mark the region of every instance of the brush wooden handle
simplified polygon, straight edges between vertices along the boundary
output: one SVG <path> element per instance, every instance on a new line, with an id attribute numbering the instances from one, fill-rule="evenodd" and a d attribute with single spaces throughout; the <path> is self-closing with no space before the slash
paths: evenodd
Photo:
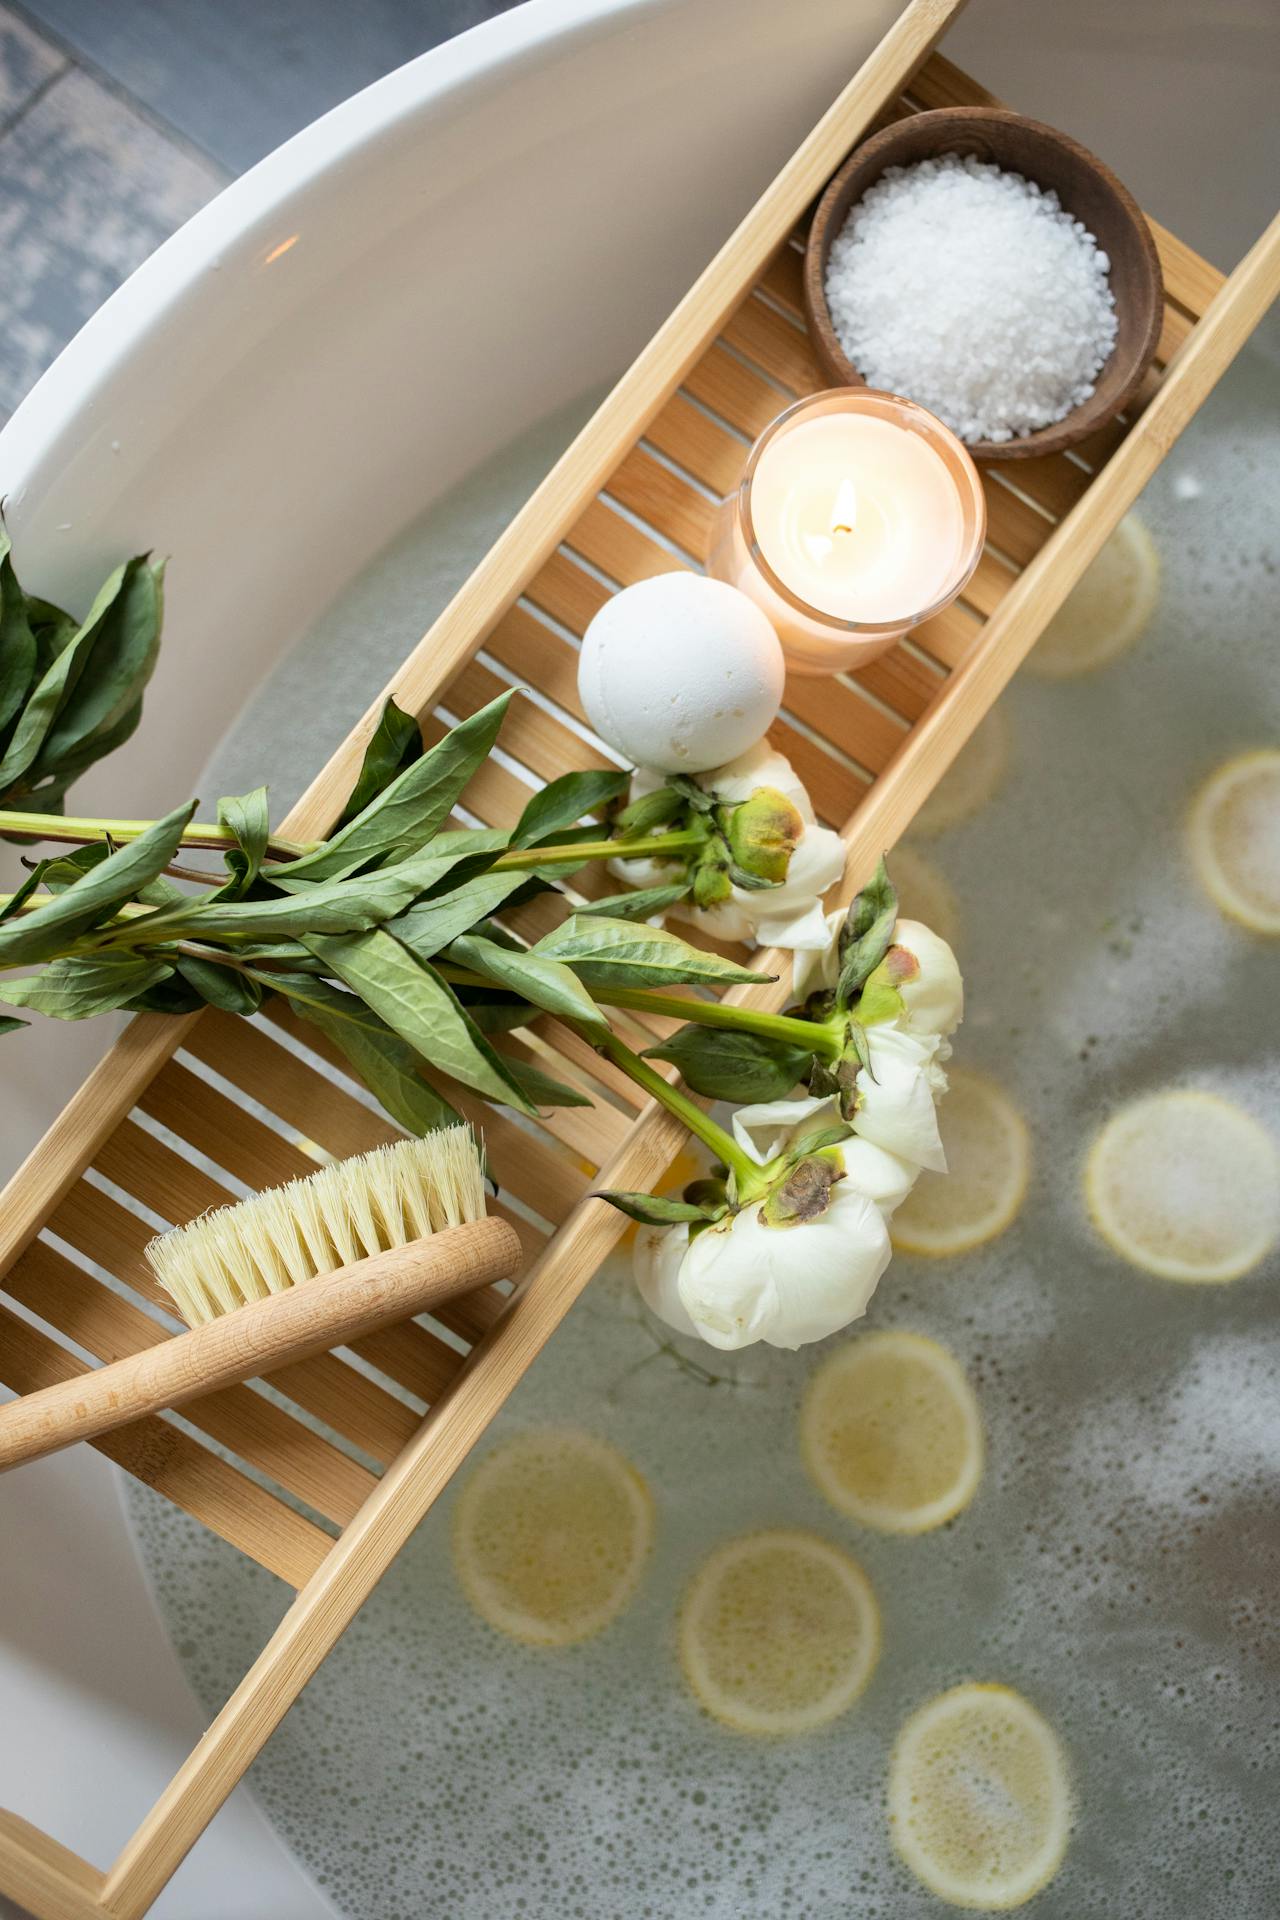
<path id="1" fill-rule="evenodd" d="M 0 1406 L 0 1472 L 215 1390 L 256 1377 L 271 1368 L 321 1352 L 517 1272 L 523 1255 L 516 1231 L 501 1218 L 489 1217 L 390 1250 L 245 1306 L 128 1357 Z"/>

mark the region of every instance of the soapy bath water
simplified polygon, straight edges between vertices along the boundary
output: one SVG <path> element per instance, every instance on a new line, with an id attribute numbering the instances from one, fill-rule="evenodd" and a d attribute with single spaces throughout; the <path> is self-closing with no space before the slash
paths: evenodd
<path id="1" fill-rule="evenodd" d="M 955 1351 L 978 1389 L 987 1433 L 987 1472 L 973 1504 L 953 1525 L 917 1540 L 871 1534 L 829 1509 L 804 1475 L 795 1431 L 802 1386 L 825 1349 L 705 1357 L 732 1379 L 709 1387 L 657 1349 L 617 1260 L 595 1279 L 480 1446 L 538 1422 L 575 1423 L 611 1439 L 643 1472 L 657 1500 L 655 1552 L 634 1604 L 606 1633 L 582 1646 L 542 1653 L 502 1639 L 468 1609 L 451 1571 L 446 1493 L 256 1764 L 251 1779 L 277 1829 L 352 1920 L 800 1916 L 925 1920 L 943 1910 L 893 1856 L 883 1811 L 889 1750 L 901 1721 L 926 1698 L 964 1679 L 1003 1681 L 1027 1695 L 1064 1740 L 1079 1814 L 1063 1868 L 1034 1909 L 1047 1920 L 1259 1920 L 1280 1911 L 1280 1338 L 1277 1260 L 1229 1287 L 1177 1287 L 1123 1266 L 1098 1240 L 1081 1202 L 1080 1161 L 1097 1126 L 1126 1099 L 1168 1084 L 1203 1086 L 1237 1101 L 1280 1135 L 1274 945 L 1229 926 L 1196 887 L 1182 844 L 1187 803 L 1202 778 L 1234 752 L 1278 738 L 1280 703 L 1274 648 L 1280 382 L 1260 356 L 1244 355 L 1139 504 L 1164 566 L 1159 611 L 1138 647 L 1104 671 L 1067 684 L 1018 679 L 1005 698 L 1013 748 L 1009 778 L 981 813 L 927 846 L 959 896 L 969 1007 L 957 1054 L 1002 1082 L 1027 1115 L 1035 1145 L 1031 1193 L 1011 1231 L 970 1255 L 935 1263 L 899 1255 L 882 1283 L 869 1324 L 921 1329 Z M 680 1683 L 674 1610 L 708 1549 L 738 1531 L 804 1526 L 852 1551 L 871 1577 L 883 1612 L 884 1657 L 861 1701 L 819 1736 L 770 1742 L 737 1736 L 700 1715 Z M 527 489 L 540 451 L 534 443 L 463 488 L 376 564 L 305 644 L 309 710 L 292 709 L 296 739 L 251 712 L 218 757 L 218 791 L 305 779 Z M 131 1513 L 160 1604 L 197 1695 L 212 1713 L 239 1678 L 288 1604 L 282 1585 L 145 1489 L 130 1483 Z"/>

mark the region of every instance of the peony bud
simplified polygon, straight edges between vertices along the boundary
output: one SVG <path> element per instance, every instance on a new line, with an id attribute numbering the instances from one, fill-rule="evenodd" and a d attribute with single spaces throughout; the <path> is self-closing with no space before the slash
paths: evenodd
<path id="1" fill-rule="evenodd" d="M 774 787 L 756 787 L 748 801 L 729 807 L 725 834 L 733 860 L 749 875 L 778 885 L 787 879 L 792 856 L 804 833 L 806 824 L 794 803 Z"/>
<path id="2" fill-rule="evenodd" d="M 900 918 L 894 929 L 893 945 L 863 987 L 860 1015 L 867 1023 L 897 1018 L 911 1034 L 950 1036 L 963 1018 L 963 979 L 951 946 L 920 922 Z"/>

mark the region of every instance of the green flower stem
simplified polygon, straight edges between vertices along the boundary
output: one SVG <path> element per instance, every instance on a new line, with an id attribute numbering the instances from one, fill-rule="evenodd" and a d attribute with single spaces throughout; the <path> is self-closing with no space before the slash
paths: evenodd
<path id="1" fill-rule="evenodd" d="M 740 1032 L 753 1033 L 806 1048 L 833 1062 L 841 1056 L 843 1042 L 831 1026 L 789 1016 L 773 1014 L 717 1001 L 688 998 L 660 991 L 593 986 L 590 995 L 601 1005 L 623 1008 Z M 469 987 L 492 987 L 494 983 L 480 974 L 439 959 L 433 963 L 438 973 L 451 984 Z"/>
<path id="2" fill-rule="evenodd" d="M 730 1134 L 707 1115 L 695 1101 L 670 1083 L 611 1031 L 607 1040 L 582 1026 L 575 1029 L 598 1052 L 610 1060 L 677 1119 L 686 1129 L 707 1146 L 721 1163 L 733 1172 L 738 1203 L 748 1202 L 764 1186 L 763 1171 Z"/>
<path id="3" fill-rule="evenodd" d="M 3 810 L 0 814 L 0 834 L 24 835 L 44 840 L 92 843 L 109 836 L 116 843 L 138 838 L 155 823 L 149 820 L 81 817 Z M 232 848 L 237 844 L 234 834 L 214 823 L 191 822 L 181 835 L 181 844 L 216 849 Z M 314 850 L 321 842 L 296 842 L 272 835 L 268 849 L 278 855 L 294 858 Z"/>
<path id="4" fill-rule="evenodd" d="M 514 850 L 500 855 L 492 862 L 489 871 L 530 871 L 553 865 L 579 864 L 594 859 L 630 859 L 650 857 L 664 858 L 701 846 L 706 835 L 698 828 L 684 830 L 629 840 L 625 838 L 563 844 Z"/>
<path id="5" fill-rule="evenodd" d="M 593 997 L 604 1004 L 681 1019 L 690 1023 L 754 1034 L 806 1048 L 832 1061 L 840 1057 L 841 1043 L 835 1032 L 824 1024 L 790 1016 L 764 1012 L 718 1001 L 697 999 L 641 989 L 592 988 Z"/>

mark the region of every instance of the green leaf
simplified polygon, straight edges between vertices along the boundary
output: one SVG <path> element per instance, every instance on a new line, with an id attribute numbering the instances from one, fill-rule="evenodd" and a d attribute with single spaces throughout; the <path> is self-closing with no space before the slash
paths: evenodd
<path id="1" fill-rule="evenodd" d="M 704 789 L 694 779 L 678 774 L 672 774 L 667 777 L 667 786 L 681 801 L 690 807 L 695 814 L 711 814 L 719 803 L 717 795 Z"/>
<path id="2" fill-rule="evenodd" d="M 561 1107 L 592 1107 L 593 1101 L 577 1089 L 555 1079 L 528 1061 L 504 1054 L 506 1065 L 529 1100 L 539 1109 Z"/>
<path id="3" fill-rule="evenodd" d="M 61 893 L 77 883 L 83 874 L 102 864 L 113 852 L 113 846 L 105 838 L 49 857 L 38 864 L 45 887 L 52 892 Z"/>
<path id="4" fill-rule="evenodd" d="M 635 799 L 615 817 L 614 826 L 618 833 L 630 837 L 646 837 L 677 820 L 685 811 L 687 801 L 668 784 Z"/>
<path id="5" fill-rule="evenodd" d="M 16 915 L 21 911 L 26 901 L 41 886 L 49 861 L 39 861 L 34 864 L 32 869 L 16 890 L 0 908 L 0 925 Z"/>
<path id="6" fill-rule="evenodd" d="M 153 566 L 148 556 L 138 556 L 114 571 L 97 596 L 85 620 L 43 673 L 25 704 L 0 765 L 0 795 L 22 782 L 21 792 L 33 790 L 44 776 L 67 776 L 68 764 L 79 771 L 120 740 L 119 730 L 136 707 L 155 664 L 161 629 L 163 563 Z"/>
<path id="7" fill-rule="evenodd" d="M 492 914 L 522 888 L 529 876 L 520 873 L 500 872 L 480 875 L 437 897 L 422 899 L 388 923 L 388 929 L 423 961 L 431 959 L 452 942 Z"/>
<path id="8" fill-rule="evenodd" d="M 53 662 L 71 643 L 79 630 L 79 622 L 70 613 L 34 595 L 27 595 L 28 616 L 37 646 L 36 674 L 41 677 Z"/>
<path id="9" fill-rule="evenodd" d="M 170 1018 L 200 1011 L 205 1004 L 203 996 L 175 972 L 129 1002 L 126 1010 L 136 1012 L 158 1012 Z"/>
<path id="10" fill-rule="evenodd" d="M 852 903 L 840 933 L 838 948 L 840 967 L 837 989 L 837 1006 L 845 1011 L 863 983 L 883 959 L 891 944 L 898 911 L 897 895 L 882 857 L 871 881 L 860 892 Z"/>
<path id="11" fill-rule="evenodd" d="M 228 853 L 227 866 L 232 869 L 238 892 L 246 891 L 259 874 L 269 841 L 269 814 L 268 791 L 265 784 L 241 796 L 225 797 L 218 802 L 218 824 L 235 837 L 239 858 Z"/>
<path id="12" fill-rule="evenodd" d="M 505 692 L 458 726 L 408 768 L 320 848 L 273 875 L 277 884 L 289 886 L 297 880 L 331 879 L 349 874 L 373 862 L 406 855 L 426 845 L 443 825 L 468 780 L 491 751 L 513 692 Z"/>
<path id="13" fill-rule="evenodd" d="M 588 986 L 622 986 L 631 987 L 762 982 L 772 978 L 695 947 L 666 930 L 600 917 L 582 917 L 575 914 L 537 943 L 533 951 L 569 965 Z"/>
<path id="14" fill-rule="evenodd" d="M 570 966 L 530 950 L 517 951 L 473 935 L 463 935 L 450 944 L 446 957 L 501 986 L 516 992 L 540 1009 L 584 1027 L 604 1038 L 609 1034 L 608 1022 Z"/>
<path id="15" fill-rule="evenodd" d="M 420 1136 L 459 1120 L 457 1113 L 422 1077 L 420 1056 L 355 994 L 334 987 L 328 982 L 304 975 L 273 974 L 260 976 L 335 1045 L 391 1118 L 411 1133 Z"/>
<path id="16" fill-rule="evenodd" d="M 623 920 L 645 920 L 688 898 L 690 883 L 686 880 L 676 884 L 628 891 L 605 897 L 576 909 L 578 919 L 602 916 Z"/>
<path id="17" fill-rule="evenodd" d="M 30 1023 L 14 1016 L 0 1016 L 0 1036 L 27 1027 Z"/>
<path id="18" fill-rule="evenodd" d="M 854 1136 L 855 1130 L 851 1124 L 840 1123 L 821 1126 L 795 1140 L 787 1151 L 787 1159 L 796 1160 L 841 1145 Z"/>
<path id="19" fill-rule="evenodd" d="M 111 952 L 98 955 L 68 956 L 54 960 L 40 973 L 0 979 L 0 1001 L 59 1019 L 73 1021 L 116 1010 L 164 980 L 173 970 L 167 962 L 123 952 Z"/>
<path id="20" fill-rule="evenodd" d="M 500 992 L 455 985 L 454 990 L 460 1002 L 477 1027 L 485 1034 L 501 1034 L 532 1024 L 538 1017 L 540 1010 L 518 996 Z"/>
<path id="21" fill-rule="evenodd" d="M 626 789 L 631 778 L 628 770 L 600 769 L 571 772 L 551 782 L 529 802 L 521 815 L 511 839 L 513 848 L 533 847 L 545 842 L 551 834 L 573 825 L 586 815 L 596 813 Z"/>
<path id="22" fill-rule="evenodd" d="M 688 1087 L 699 1095 L 736 1104 L 773 1100 L 783 1097 L 808 1076 L 813 1056 L 810 1051 L 770 1037 L 688 1024 L 659 1044 L 645 1050 L 645 1056 L 666 1060 L 677 1066 Z"/>
<path id="23" fill-rule="evenodd" d="M 731 882 L 744 891 L 758 891 L 769 890 L 781 883 L 753 874 L 730 859 L 727 869 Z"/>
<path id="24" fill-rule="evenodd" d="M 63 812 L 66 792 L 83 771 L 124 743 L 135 731 L 142 717 L 143 704 L 140 698 L 112 727 L 96 735 L 65 756 L 54 773 L 39 778 L 33 786 L 23 785 L 15 797 L 21 798 L 23 809 L 55 815 Z"/>
<path id="25" fill-rule="evenodd" d="M 25 701 L 37 671 L 37 645 L 30 621 L 29 604 L 14 574 L 9 537 L 0 529 L 0 739 Z"/>
<path id="26" fill-rule="evenodd" d="M 257 1011 L 263 998 L 263 990 L 256 977 L 252 978 L 237 969 L 189 955 L 182 955 L 174 961 L 177 973 L 207 1003 L 224 1011 L 238 1015 L 251 1015 Z"/>
<path id="27" fill-rule="evenodd" d="M 171 862 L 196 806 L 194 801 L 152 824 L 141 836 L 112 853 L 49 903 L 0 926 L 0 966 L 14 966 L 44 960 L 137 894 L 138 889 L 155 879 Z"/>
<path id="28" fill-rule="evenodd" d="M 709 1213 L 698 1205 L 638 1192 L 619 1190 L 598 1190 L 592 1197 L 603 1199 L 630 1218 L 643 1224 L 666 1225 L 697 1222 L 722 1217 L 727 1208 L 722 1208 L 719 1213 Z"/>
<path id="29" fill-rule="evenodd" d="M 366 748 L 359 775 L 337 825 L 341 827 L 350 823 L 385 789 L 396 776 L 421 757 L 423 750 L 422 734 L 416 719 L 398 707 L 393 697 L 388 697 L 378 724 Z"/>
<path id="30" fill-rule="evenodd" d="M 345 936 L 309 936 L 302 942 L 427 1062 L 491 1100 L 532 1114 L 532 1107 L 498 1055 L 440 976 L 383 929 Z"/>
<path id="31" fill-rule="evenodd" d="M 166 937 L 176 929 L 190 930 L 200 938 L 243 936 L 257 940 L 300 939 L 309 934 L 360 932 L 392 919 L 468 855 L 461 849 L 439 854 L 429 845 L 394 865 L 349 878 L 320 882 L 281 896 L 248 901 L 225 899 L 213 894 L 200 898 L 190 896 L 146 921 L 148 937 Z"/>

